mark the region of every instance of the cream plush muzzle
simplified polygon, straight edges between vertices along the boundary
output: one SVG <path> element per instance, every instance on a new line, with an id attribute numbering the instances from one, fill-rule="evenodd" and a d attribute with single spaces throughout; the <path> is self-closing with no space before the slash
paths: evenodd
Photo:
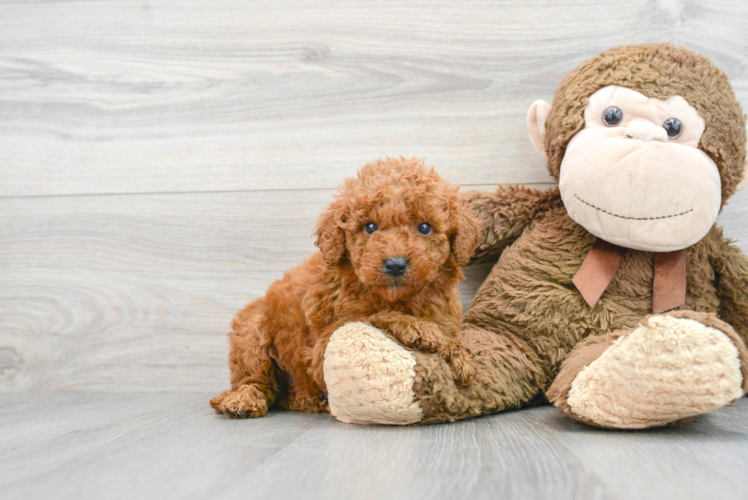
<path id="1" fill-rule="evenodd" d="M 721 183 L 717 165 L 697 147 L 704 128 L 704 121 L 695 109 L 679 96 L 664 100 L 648 98 L 635 91 L 611 85 L 592 94 L 585 110 L 585 128 L 570 141 L 561 165 L 559 183 L 561 195 L 570 217 L 594 235 L 617 245 L 638 250 L 665 252 L 679 250 L 692 245 L 704 237 L 716 220 L 721 202 Z M 662 124 L 673 116 L 681 121 L 683 131 L 679 137 L 670 140 Z M 603 122 L 604 111 L 614 105 L 623 111 L 623 119 L 613 127 Z"/>

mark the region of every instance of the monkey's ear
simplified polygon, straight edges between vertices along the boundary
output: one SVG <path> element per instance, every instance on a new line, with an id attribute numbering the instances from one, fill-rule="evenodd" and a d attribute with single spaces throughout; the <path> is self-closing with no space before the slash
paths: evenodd
<path id="1" fill-rule="evenodd" d="M 747 157 L 746 162 L 746 163 L 744 167 L 743 177 L 741 181 L 737 186 L 737 190 L 740 190 L 748 186 L 748 159 Z"/>
<path id="2" fill-rule="evenodd" d="M 468 264 L 474 253 L 475 249 L 482 240 L 480 229 L 482 225 L 470 212 L 466 202 L 462 202 L 455 216 L 455 231 L 452 237 L 451 244 L 451 249 L 455 262 L 460 266 L 464 266 Z"/>
<path id="3" fill-rule="evenodd" d="M 551 105 L 542 100 L 536 100 L 531 106 L 527 115 L 527 124 L 529 132 L 529 137 L 534 149 L 539 153 L 546 157 L 545 146 L 545 128 L 546 122 L 551 110 Z"/>
<path id="4" fill-rule="evenodd" d="M 336 265 L 342 260 L 345 253 L 345 233 L 343 227 L 345 220 L 345 212 L 339 201 L 335 201 L 320 215 L 315 228 L 315 233 L 317 237 L 315 244 L 321 251 L 324 259 L 328 265 L 332 266 Z"/>

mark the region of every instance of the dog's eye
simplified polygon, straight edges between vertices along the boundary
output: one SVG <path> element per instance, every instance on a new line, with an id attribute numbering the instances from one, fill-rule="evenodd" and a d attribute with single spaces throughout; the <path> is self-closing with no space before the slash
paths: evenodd
<path id="1" fill-rule="evenodd" d="M 378 225 L 372 222 L 368 222 L 370 223 L 365 224 L 364 229 L 365 232 L 370 235 L 379 229 Z"/>
<path id="2" fill-rule="evenodd" d="M 432 232 L 432 227 L 429 223 L 425 222 L 420 224 L 417 229 L 419 233 L 425 236 L 430 235 Z"/>

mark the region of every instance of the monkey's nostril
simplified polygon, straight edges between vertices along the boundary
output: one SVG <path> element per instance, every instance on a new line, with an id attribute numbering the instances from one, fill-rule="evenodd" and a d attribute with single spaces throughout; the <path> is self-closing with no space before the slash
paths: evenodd
<path id="1" fill-rule="evenodd" d="M 406 259 L 399 257 L 393 257 L 386 260 L 383 267 L 384 272 L 389 275 L 395 277 L 400 276 L 406 273 L 408 268 L 408 262 Z"/>

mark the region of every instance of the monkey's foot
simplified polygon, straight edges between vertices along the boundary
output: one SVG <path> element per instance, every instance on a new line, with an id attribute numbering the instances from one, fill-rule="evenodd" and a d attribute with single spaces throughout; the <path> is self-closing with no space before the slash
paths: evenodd
<path id="1" fill-rule="evenodd" d="M 236 390 L 225 391 L 224 393 L 211 399 L 210 403 L 217 413 L 223 413 L 232 418 L 250 418 L 261 417 L 267 414 L 268 408 L 267 401 L 264 394 L 256 387 L 252 385 L 245 385 Z"/>
<path id="2" fill-rule="evenodd" d="M 422 411 L 414 392 L 416 358 L 413 352 L 409 351 L 374 327 L 365 323 L 358 322 L 345 325 L 334 332 L 325 351 L 324 376 L 327 389 L 330 413 L 340 421 L 349 423 L 405 425 L 419 422 L 422 418 Z"/>
<path id="3" fill-rule="evenodd" d="M 610 338 L 610 342 L 589 342 L 587 350 L 596 358 L 578 371 L 571 382 L 565 402 L 558 389 L 552 387 L 548 394 L 552 402 L 578 420 L 602 427 L 635 429 L 661 426 L 718 409 L 741 397 L 744 392 L 744 375 L 741 370 L 741 357 L 745 362 L 745 347 L 730 326 L 709 314 L 680 311 L 665 315 L 651 316 L 641 322 L 639 327 Z M 563 366 L 554 384 L 560 383 L 574 364 L 573 360 Z M 580 345 L 581 349 L 575 356 L 584 356 L 585 346 Z"/>

